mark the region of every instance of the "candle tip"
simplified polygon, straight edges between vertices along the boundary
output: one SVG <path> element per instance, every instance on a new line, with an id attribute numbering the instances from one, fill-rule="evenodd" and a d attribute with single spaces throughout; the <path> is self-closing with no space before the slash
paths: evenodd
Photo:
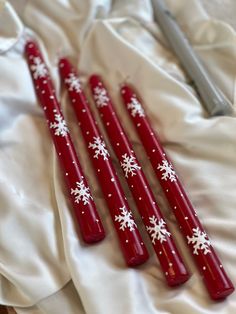
<path id="1" fill-rule="evenodd" d="M 120 84 L 119 82 L 119 86 L 121 90 L 126 86 L 126 83 L 125 82 L 121 82 Z"/>
<path id="2" fill-rule="evenodd" d="M 25 46 L 29 48 L 33 48 L 31 47 L 35 46 L 35 41 L 31 38 L 30 38 L 26 40 L 26 42 Z"/>
<path id="3" fill-rule="evenodd" d="M 93 85 L 99 85 L 97 84 L 101 82 L 101 80 L 100 76 L 96 74 L 92 74 L 89 79 L 90 84 Z"/>
<path id="4" fill-rule="evenodd" d="M 124 82 L 124 84 L 123 82 L 120 86 L 120 91 L 122 95 L 126 94 L 127 93 L 129 89 L 128 85 Z"/>
<path id="5" fill-rule="evenodd" d="M 58 60 L 58 64 L 59 68 L 63 68 L 67 62 L 67 61 L 66 57 L 60 57 Z"/>
<path id="6" fill-rule="evenodd" d="M 35 40 L 31 38 L 29 38 L 26 40 L 25 47 L 25 51 L 26 53 L 30 53 L 32 51 L 31 49 L 35 50 L 33 49 L 39 50 L 36 48 L 38 48 L 37 44 Z"/>

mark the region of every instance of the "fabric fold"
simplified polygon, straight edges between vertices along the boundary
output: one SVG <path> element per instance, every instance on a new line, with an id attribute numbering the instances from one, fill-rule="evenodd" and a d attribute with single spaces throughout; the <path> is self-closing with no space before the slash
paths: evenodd
<path id="1" fill-rule="evenodd" d="M 235 151 L 235 117 L 208 118 L 198 97 L 153 19 L 151 1 L 131 0 L 123 5 L 120 1 L 34 0 L 20 6 L 20 15 L 25 27 L 39 41 L 56 86 L 56 92 L 61 101 L 64 115 L 69 125 L 78 154 L 91 187 L 96 204 L 107 232 L 107 238 L 96 246 L 87 246 L 82 242 L 68 202 L 55 153 L 34 92 L 30 76 L 22 51 L 22 43 L 18 42 L 19 30 L 17 22 L 12 29 L 12 16 L 5 24 L 0 23 L 7 35 L 3 48 L 16 43 L 10 50 L 0 56 L 0 119 L 0 284 L 0 303 L 15 305 L 19 314 L 58 313 L 59 306 L 68 314 L 80 313 L 93 314 L 149 314 L 212 313 L 227 314 L 236 312 L 235 294 L 219 304 L 210 301 L 173 217 L 156 181 L 147 158 L 126 114 L 119 95 L 120 84 L 126 81 L 132 84 L 141 96 L 146 110 L 186 189 L 226 269 L 235 284 L 236 280 L 234 244 L 236 240 L 235 230 L 235 170 L 236 166 Z M 57 65 L 58 57 L 67 54 L 78 68 L 93 111 L 94 107 L 86 82 L 89 75 L 95 72 L 102 75 L 112 97 L 117 111 L 129 135 L 159 204 L 169 221 L 170 228 L 193 275 L 185 285 L 173 290 L 165 286 L 158 264 L 145 233 L 131 196 L 124 184 L 127 197 L 150 252 L 150 262 L 137 269 L 127 269 L 124 264 L 99 185 L 91 168 L 81 136 L 64 90 L 60 86 Z M 211 18 L 205 11 L 199 0 L 166 0 L 215 82 L 235 105 L 235 31 L 226 24 Z M 123 183 L 118 163 L 112 154 L 117 171 Z"/>

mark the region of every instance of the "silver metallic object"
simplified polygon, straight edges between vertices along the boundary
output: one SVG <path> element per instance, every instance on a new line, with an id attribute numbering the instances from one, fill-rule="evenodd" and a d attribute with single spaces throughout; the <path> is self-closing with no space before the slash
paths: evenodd
<path id="1" fill-rule="evenodd" d="M 230 102 L 219 88 L 216 86 L 203 66 L 201 62 L 178 25 L 166 6 L 164 0 L 152 0 L 154 10 L 154 14 L 156 21 L 160 27 L 164 34 L 168 40 L 170 45 L 180 60 L 185 70 L 194 83 L 203 101 L 205 107 L 211 116 L 222 115 L 231 115 L 233 112 L 233 108 Z"/>

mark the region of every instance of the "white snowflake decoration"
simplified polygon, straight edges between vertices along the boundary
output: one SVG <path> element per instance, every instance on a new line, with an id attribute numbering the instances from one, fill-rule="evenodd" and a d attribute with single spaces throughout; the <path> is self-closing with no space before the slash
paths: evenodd
<path id="1" fill-rule="evenodd" d="M 76 93 L 80 93 L 81 91 L 81 86 L 79 78 L 77 77 L 76 76 L 74 73 L 70 73 L 68 78 L 65 79 L 65 83 L 69 85 L 69 90 L 72 91 L 74 90 Z"/>
<path id="2" fill-rule="evenodd" d="M 89 199 L 93 199 L 91 195 L 88 187 L 86 187 L 83 181 L 83 180 L 79 182 L 76 182 L 76 188 L 74 189 L 71 188 L 71 195 L 74 195 L 75 197 L 75 201 L 76 203 L 80 203 L 80 201 L 82 201 L 84 205 L 85 205 L 89 203 Z"/>
<path id="3" fill-rule="evenodd" d="M 123 232 L 127 227 L 130 231 L 134 231 L 137 226 L 132 216 L 132 213 L 127 210 L 125 206 L 122 207 L 118 209 L 122 210 L 121 211 L 121 215 L 117 216 L 116 214 L 115 219 L 116 222 L 117 220 L 120 224 L 120 228 Z"/>
<path id="4" fill-rule="evenodd" d="M 162 173 L 163 171 L 161 179 L 167 181 L 169 179 L 171 182 L 176 181 L 176 174 L 172 167 L 172 166 L 167 160 L 163 160 L 162 163 L 162 165 L 160 164 L 159 163 L 157 169 L 161 171 Z"/>
<path id="5" fill-rule="evenodd" d="M 109 100 L 109 98 L 108 98 L 106 90 L 103 88 L 101 88 L 97 86 L 94 90 L 94 99 L 98 108 L 100 108 L 106 106 L 107 106 L 107 104 Z"/>
<path id="6" fill-rule="evenodd" d="M 69 131 L 65 121 L 61 115 L 59 114 L 55 114 L 54 116 L 55 122 L 51 123 L 53 122 L 50 123 L 50 128 L 55 130 L 54 134 L 58 136 L 66 136 L 67 133 L 69 133 Z"/>
<path id="7" fill-rule="evenodd" d="M 88 147 L 93 149 L 95 151 L 94 158 L 97 158 L 97 160 L 99 156 L 102 156 L 104 160 L 107 160 L 109 155 L 109 154 L 106 148 L 104 141 L 102 141 L 100 137 L 93 137 L 94 141 L 93 143 L 89 143 L 89 145 Z"/>
<path id="8" fill-rule="evenodd" d="M 207 234 L 199 229 L 199 227 L 191 229 L 193 230 L 193 237 L 187 236 L 188 244 L 193 244 L 193 248 L 194 248 L 193 254 L 199 255 L 198 254 L 198 250 L 203 250 L 204 255 L 211 252 L 209 247 L 211 244 L 210 240 L 207 238 Z"/>
<path id="9" fill-rule="evenodd" d="M 153 216 L 151 217 L 149 217 L 149 219 L 151 226 L 146 226 L 146 228 L 152 239 L 152 243 L 155 244 L 157 240 L 161 242 L 167 241 L 166 238 L 167 236 L 170 237 L 170 232 L 167 231 L 165 227 L 166 224 L 164 220 L 162 219 L 161 219 L 158 221 L 157 217 Z"/>
<path id="10" fill-rule="evenodd" d="M 46 66 L 39 57 L 34 57 L 33 60 L 34 64 L 30 66 L 31 71 L 32 69 L 34 79 L 42 78 L 46 77 L 46 76 L 48 73 Z"/>
<path id="11" fill-rule="evenodd" d="M 129 102 L 128 105 L 128 109 L 131 109 L 131 114 L 134 118 L 137 114 L 139 117 L 143 117 L 145 116 L 144 111 L 140 103 L 137 99 L 138 98 L 133 97 L 132 96 L 130 104 Z"/>
<path id="12" fill-rule="evenodd" d="M 123 154 L 125 155 L 122 155 L 123 161 L 121 162 L 121 166 L 123 169 L 125 173 L 125 177 L 128 177 L 130 173 L 131 175 L 132 176 L 136 175 L 136 171 L 141 169 L 141 167 L 136 163 L 135 158 L 134 156 L 128 156 L 127 154 Z"/>

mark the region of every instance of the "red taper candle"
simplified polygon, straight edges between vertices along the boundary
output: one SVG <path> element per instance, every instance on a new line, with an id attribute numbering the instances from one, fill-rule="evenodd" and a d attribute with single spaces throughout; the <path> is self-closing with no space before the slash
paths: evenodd
<path id="1" fill-rule="evenodd" d="M 135 154 L 132 146 L 119 120 L 107 90 L 104 85 L 99 76 L 93 75 L 90 79 L 90 84 L 94 99 L 113 148 L 119 161 L 125 177 L 147 231 L 150 238 L 168 284 L 172 286 L 178 285 L 186 281 L 190 277 L 187 270 L 175 244 L 172 236 L 167 226 L 164 218 L 156 202 L 152 191 Z"/>
<path id="2" fill-rule="evenodd" d="M 87 182 L 83 173 L 77 156 L 70 136 L 69 131 L 61 111 L 60 106 L 57 100 L 49 72 L 43 59 L 42 55 L 36 42 L 29 41 L 25 47 L 25 52 L 35 88 L 39 101 L 42 107 L 59 160 L 73 208 L 80 227 L 81 234 L 85 242 L 90 243 L 98 242 L 105 237 L 105 233 L 89 188 Z"/>
<path id="3" fill-rule="evenodd" d="M 109 209 L 114 226 L 116 230 L 124 257 L 128 266 L 136 266 L 145 262 L 148 258 L 148 253 L 131 212 L 117 175 L 113 166 L 111 158 L 101 134 L 98 128 L 95 120 L 89 107 L 88 102 L 81 86 L 80 81 L 74 68 L 66 58 L 62 58 L 59 63 L 59 68 L 62 79 L 65 84 L 81 130 L 85 142 L 95 171 Z"/>
<path id="4" fill-rule="evenodd" d="M 158 179 L 160 183 L 172 210 L 178 222 L 183 235 L 187 242 L 208 290 L 212 299 L 219 299 L 224 298 L 231 294 L 234 290 L 234 286 L 225 271 L 215 251 L 212 246 L 207 234 L 197 216 L 196 212 L 193 207 L 170 161 L 167 156 L 159 139 L 152 128 L 141 103 L 132 89 L 128 86 L 121 87 L 121 93 L 124 102 L 135 127 L 152 165 Z"/>

